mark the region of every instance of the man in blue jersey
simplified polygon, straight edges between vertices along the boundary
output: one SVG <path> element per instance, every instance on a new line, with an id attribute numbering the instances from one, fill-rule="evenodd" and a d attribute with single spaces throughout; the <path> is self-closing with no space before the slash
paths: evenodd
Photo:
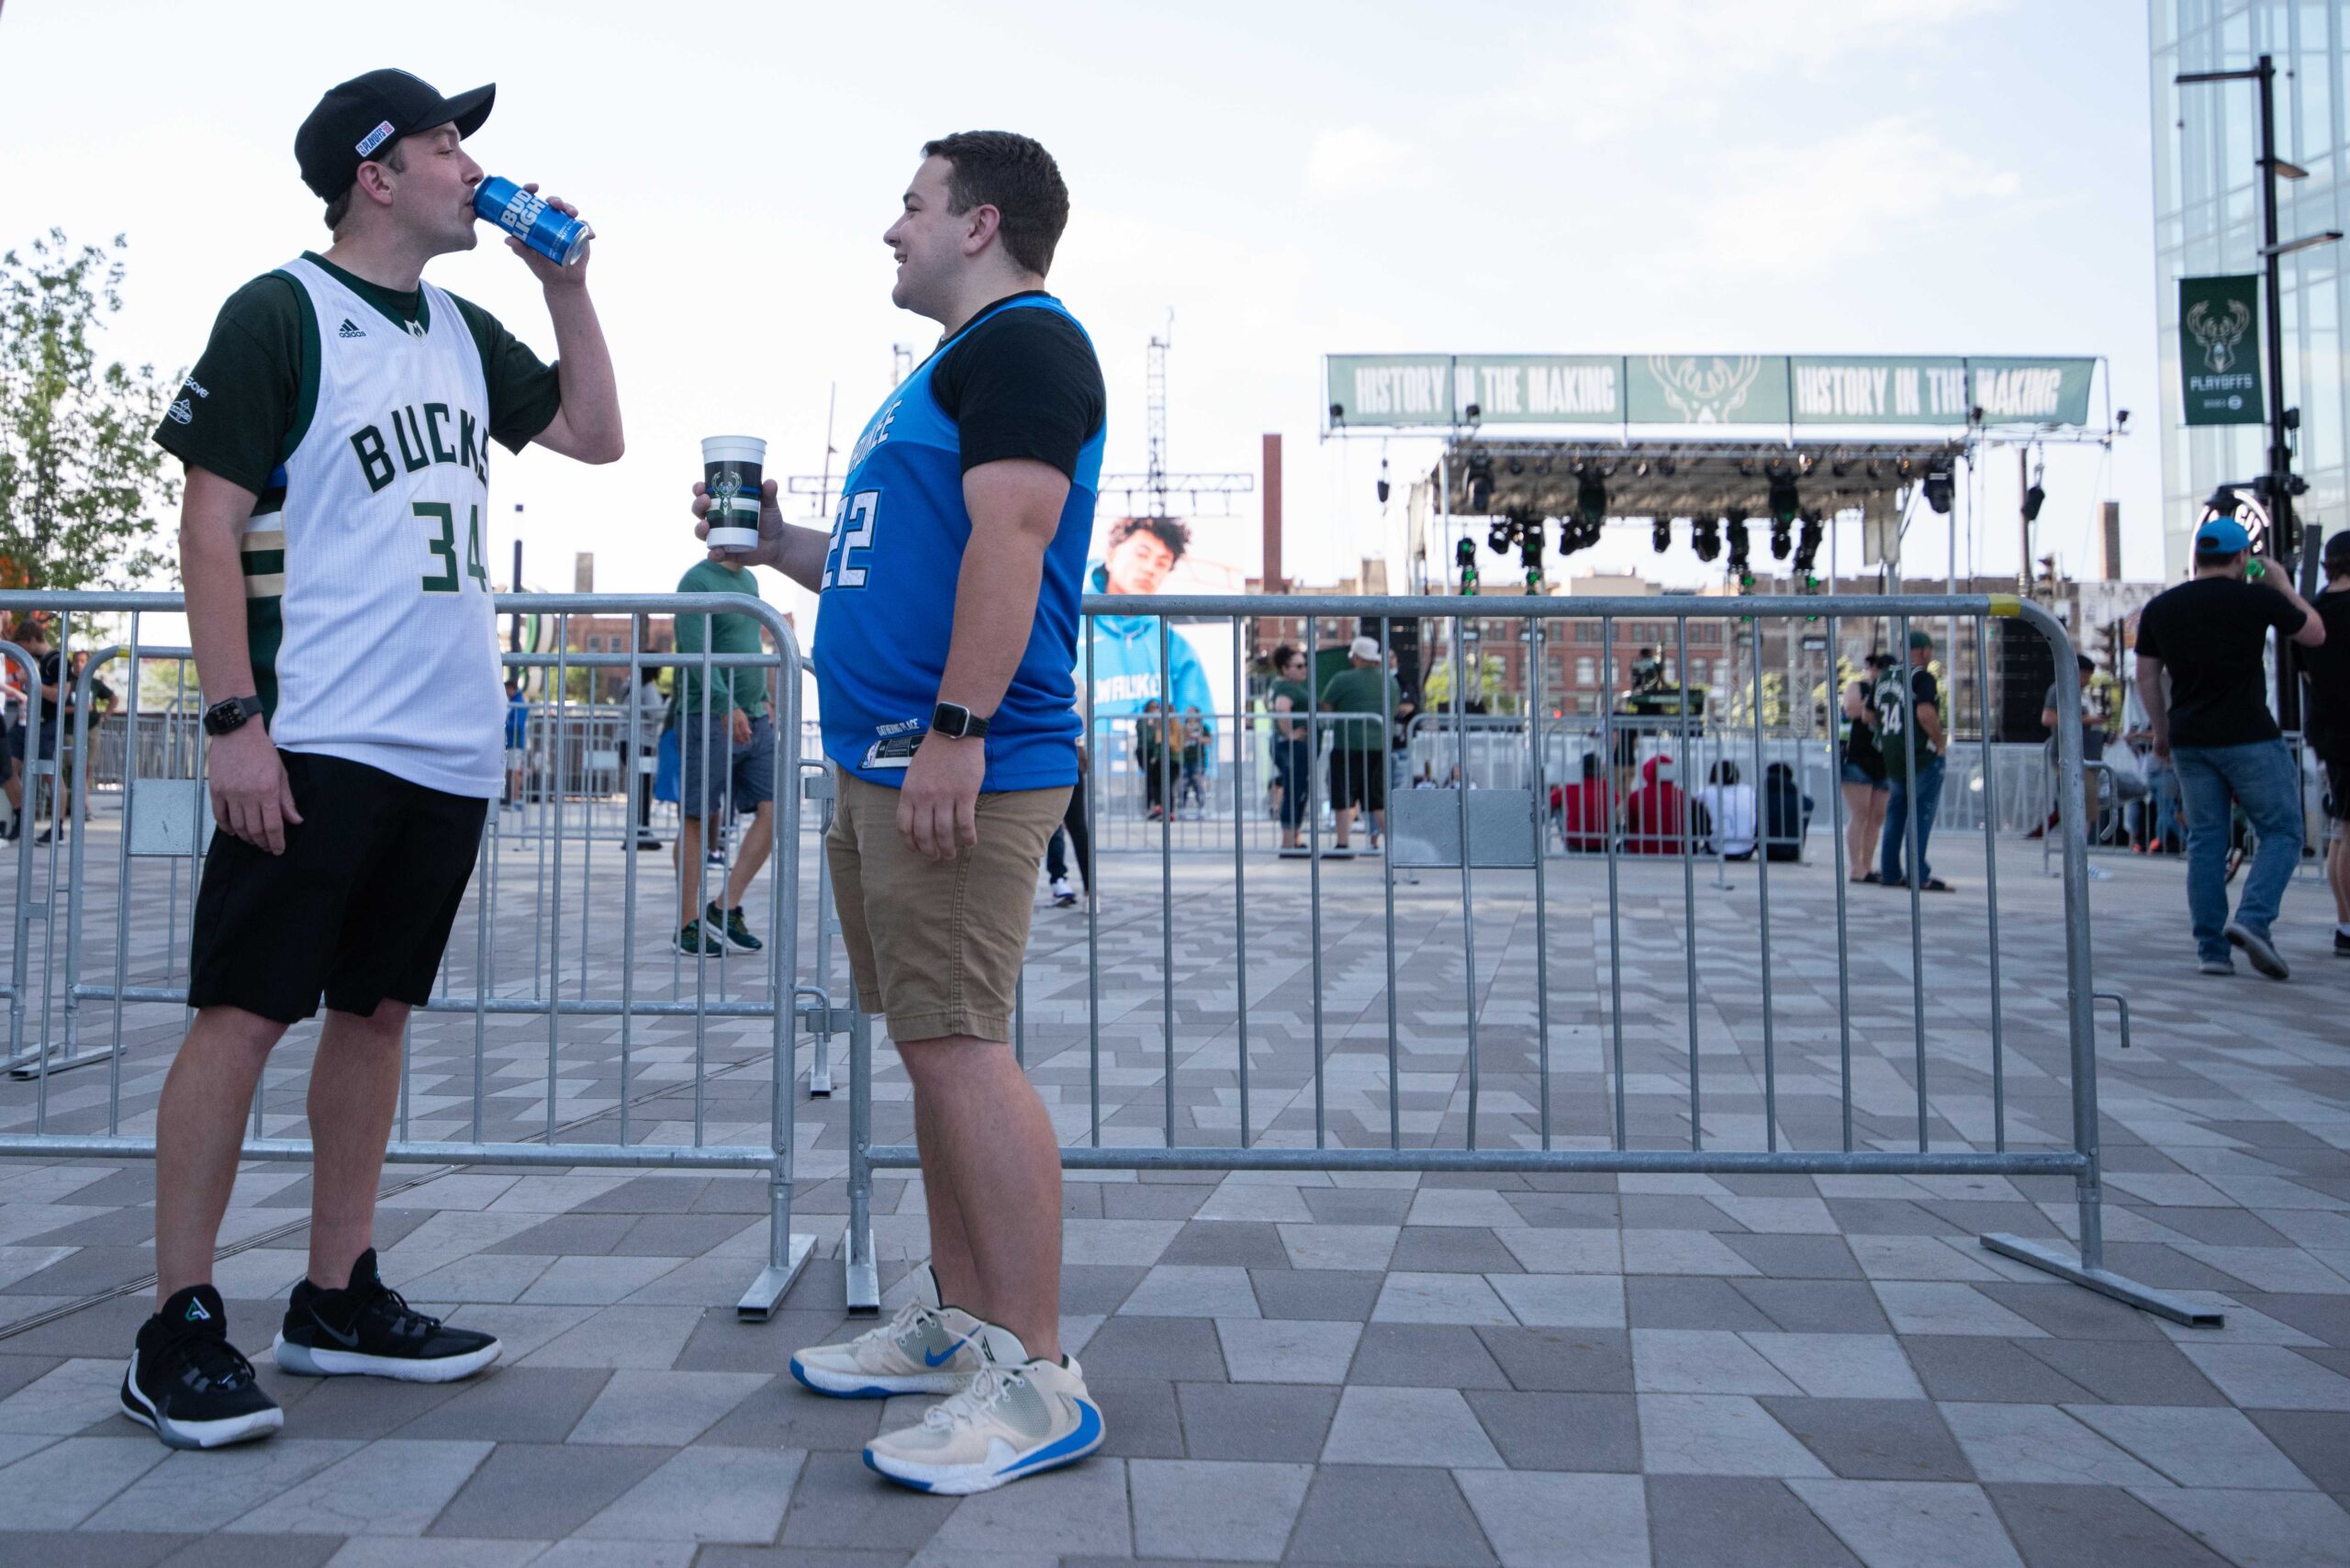
<path id="1" fill-rule="evenodd" d="M 1080 586 L 1102 459 L 1106 397 L 1090 340 L 1043 285 L 1069 204 L 1052 157 L 1027 137 L 981 130 L 931 141 L 885 240 L 899 263 L 892 302 L 942 324 L 939 347 L 890 395 L 855 443 L 831 534 L 786 525 L 768 481 L 754 561 L 775 567 L 822 596 L 814 641 L 823 746 L 836 769 L 837 806 L 826 849 L 860 1008 L 884 1014 L 912 1083 L 933 1253 L 913 1295 L 889 1324 L 849 1341 L 800 1350 L 789 1370 L 811 1390 L 855 1398 L 922 1392 L 951 1395 L 921 1424 L 875 1438 L 864 1456 L 876 1472 L 920 1490 L 967 1495 L 1083 1458 L 1102 1444 L 1102 1417 L 1058 1339 L 1061 1193 L 1058 1145 L 1047 1114 L 1010 1051 L 1010 1014 L 1027 935 L 1036 867 L 1078 778 L 1074 670 Z"/>

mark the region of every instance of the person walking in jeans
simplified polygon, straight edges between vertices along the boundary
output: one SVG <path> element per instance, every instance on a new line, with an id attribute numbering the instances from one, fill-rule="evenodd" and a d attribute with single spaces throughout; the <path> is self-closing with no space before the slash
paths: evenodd
<path id="1" fill-rule="evenodd" d="M 2139 689 L 2150 718 L 2154 757 L 2176 770 L 2187 817 L 2188 906 L 2200 969 L 2205 974 L 2232 974 L 2231 946 L 2243 948 L 2255 969 L 2273 980 L 2287 980 L 2290 969 L 2270 938 L 2270 928 L 2304 842 L 2298 771 L 2264 698 L 2265 655 L 2269 630 L 2310 648 L 2323 644 L 2326 627 L 2277 570 L 2249 581 L 2250 539 L 2232 519 L 2213 518 L 2196 532 L 2193 578 L 2157 596 L 2142 613 L 2137 642 Z M 2259 838 L 2234 918 L 2228 919 L 2224 864 L 2233 798 Z"/>
<path id="2" fill-rule="evenodd" d="M 1890 784 L 1879 868 L 1880 884 L 1893 889 L 1907 886 L 1902 852 L 1914 808 L 1917 846 L 1913 856 L 1921 891 L 1952 891 L 1948 884 L 1931 876 L 1926 849 L 1942 799 L 1947 734 L 1941 712 L 1937 680 L 1928 666 L 1934 644 L 1927 631 L 1913 629 L 1908 636 L 1910 669 L 1889 668 L 1882 676 L 1874 692 L 1879 749 Z"/>

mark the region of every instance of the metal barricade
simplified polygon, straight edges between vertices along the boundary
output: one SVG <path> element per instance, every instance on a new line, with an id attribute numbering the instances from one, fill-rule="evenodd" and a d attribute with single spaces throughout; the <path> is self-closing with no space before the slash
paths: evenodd
<path id="1" fill-rule="evenodd" d="M 1066 941 L 1042 969 L 1033 936 L 1023 1015 L 1050 995 L 1061 1034 L 1024 1016 L 1020 1053 L 1064 1088 L 1062 1163 L 1070 1170 L 1463 1172 L 2072 1178 L 2077 1250 L 2008 1234 L 1980 1238 L 1990 1250 L 2185 1324 L 2214 1325 L 2219 1316 L 2109 1271 L 2104 1264 L 2087 851 L 2079 823 L 2064 824 L 2061 939 L 2036 909 L 2025 942 L 2064 954 L 2062 1029 L 2009 1014 L 2002 989 L 1998 840 L 2000 767 L 1978 766 L 1981 900 L 1919 888 L 1919 832 L 1940 800 L 1914 723 L 1898 825 L 1908 849 L 1906 896 L 1875 903 L 1863 917 L 1875 946 L 1856 950 L 1834 726 L 1807 743 L 1818 766 L 1798 767 L 1828 833 L 1811 865 L 1756 854 L 1749 902 L 1697 895 L 1704 839 L 1692 807 L 1693 761 L 1729 759 L 1780 794 L 1753 824 L 1758 839 L 1785 839 L 1786 777 L 1774 776 L 1761 659 L 1742 673 L 1743 726 L 1720 711 L 1642 721 L 1682 785 L 1627 801 L 1601 769 L 1608 819 L 1598 851 L 1567 859 L 1544 852 L 1552 732 L 1595 730 L 1602 758 L 1618 757 L 1613 714 L 1550 715 L 1539 655 L 1520 692 L 1525 765 L 1515 788 L 1404 790 L 1387 797 L 1389 845 L 1375 871 L 1323 854 L 1321 769 L 1308 773 L 1310 851 L 1302 867 L 1251 858 L 1242 834 L 1231 835 L 1229 870 L 1195 855 L 1177 872 L 1172 830 L 1161 831 L 1155 878 L 1126 875 L 1113 925 L 1088 890 L 1081 970 Z M 1832 695 L 1839 622 L 1871 622 L 1897 649 L 1926 618 L 1972 621 L 1975 709 L 1975 734 L 1988 728 L 1986 617 L 2024 622 L 2050 641 L 2058 675 L 2062 774 L 2076 791 L 2082 777 L 2080 690 L 2064 627 L 2042 608 L 2009 596 L 1836 596 L 1722 599 L 1092 599 L 1083 612 L 1158 616 L 1163 664 L 1167 617 L 1302 619 L 1308 648 L 1359 632 L 1392 649 L 1398 622 L 1450 623 L 1449 732 L 1471 777 L 1460 699 L 1465 619 L 1594 620 L 1613 691 L 1618 620 L 1671 622 L 1686 669 L 1692 621 L 1825 622 L 1803 645 Z M 911 1141 L 876 1141 L 872 1019 L 851 1015 L 847 1301 L 853 1312 L 879 1305 L 871 1211 L 873 1171 L 918 1167 Z M 1984 933 L 1984 948 L 1944 985 L 1964 996 L 1929 1028 L 1924 926 L 1930 895 L 1953 930 Z M 2070 1064 L 2066 1101 L 2038 1092 L 2011 1125 L 2007 1059 L 2015 1029 Z M 1736 1030 L 1700 985 L 1703 968 L 1760 1015 Z M 1156 963 L 1158 996 L 1129 984 L 1106 1012 L 1104 972 L 1125 980 Z M 1812 913 L 1774 922 L 1774 880 Z M 1774 980 L 1799 972 L 1804 994 L 1783 1014 Z M 1307 940 L 1261 958 L 1274 921 Z M 1129 896 L 1156 880 L 1158 932 Z M 1415 993 L 1405 1017 L 1398 973 L 1408 967 Z M 1177 1005 L 1179 924 L 1185 996 Z M 1091 684 L 1080 653 L 1080 702 Z"/>
<path id="2" fill-rule="evenodd" d="M 435 1165 L 763 1171 L 768 1182 L 769 1248 L 737 1311 L 753 1319 L 769 1315 L 810 1255 L 814 1238 L 792 1232 L 792 1083 L 797 1027 L 808 1006 L 798 991 L 800 653 L 790 625 L 774 608 L 744 595 L 500 595 L 499 610 L 554 618 L 555 651 L 503 655 L 509 670 L 543 672 L 544 800 L 520 832 L 492 804 L 473 876 L 430 1000 L 411 1014 L 388 1160 Z M 91 769 L 67 779 L 76 819 L 63 865 L 52 840 L 40 873 L 29 834 L 20 849 L 7 995 L 12 1091 L 0 1083 L 0 1156 L 152 1158 L 152 1095 L 187 1024 L 185 954 L 211 819 L 199 731 L 176 751 L 133 745 L 121 751 L 118 823 L 93 822 Z M 765 952 L 687 952 L 672 906 L 684 890 L 646 868 L 633 813 L 645 775 L 582 749 L 635 756 L 656 738 L 639 710 L 573 711 L 573 672 L 625 669 L 631 691 L 648 666 L 692 673 L 706 693 L 714 677 L 741 666 L 769 672 L 777 790 L 771 834 L 782 848 L 767 872 Z M 169 687 L 171 712 L 187 711 L 195 685 L 186 649 L 149 644 L 146 618 L 182 611 L 178 594 L 0 594 L 0 612 L 54 616 L 59 645 L 99 617 L 120 623 L 118 641 L 93 652 L 71 714 L 86 756 L 89 682 L 117 660 L 129 672 L 126 734 L 140 735 L 143 691 Z M 648 652 L 632 633 L 626 652 L 571 652 L 571 615 L 705 617 L 748 616 L 768 633 L 773 652 L 733 654 Z M 313 1150 L 285 1085 L 303 1074 L 291 1033 L 255 1090 L 246 1158 L 306 1160 Z M 702 866 L 702 902 L 724 869 Z M 103 1063 L 104 1084 L 66 1075 Z M 615 823 L 627 824 L 618 847 L 598 845 Z M 735 806 L 730 781 L 717 804 L 721 815 Z"/>

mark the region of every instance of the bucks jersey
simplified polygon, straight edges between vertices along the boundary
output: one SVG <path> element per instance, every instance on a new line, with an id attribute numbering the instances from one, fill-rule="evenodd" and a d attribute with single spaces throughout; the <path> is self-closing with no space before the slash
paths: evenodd
<path id="1" fill-rule="evenodd" d="M 274 742 L 286 750 L 346 757 L 441 791 L 487 798 L 500 790 L 503 701 L 484 540 L 490 401 L 482 354 L 455 302 L 442 291 L 422 285 L 416 319 L 397 323 L 328 269 L 304 257 L 280 270 L 308 300 L 301 402 L 284 457 L 241 537 L 251 657 Z"/>
<path id="2" fill-rule="evenodd" d="M 851 454 L 823 568 L 814 648 L 824 750 L 838 767 L 872 783 L 900 786 L 939 695 L 952 633 L 959 574 L 973 527 L 961 491 L 967 461 L 1027 453 L 1003 442 L 1000 405 L 983 451 L 966 452 L 957 397 L 943 397 L 941 377 L 962 344 L 979 354 L 986 344 L 972 333 L 1015 312 L 1051 313 L 1076 337 L 1070 394 L 1054 408 L 1089 407 L 1057 456 L 1035 451 L 1070 475 L 1070 488 L 1044 559 L 1035 621 L 1016 671 L 990 724 L 983 792 L 1068 786 L 1077 778 L 1074 666 L 1081 579 L 1092 523 L 1106 427 L 1099 416 L 1099 372 L 1073 317 L 1051 296 L 1026 293 L 998 303 L 969 322 L 894 389 L 865 428 Z M 999 386 L 957 368 L 955 380 Z"/>

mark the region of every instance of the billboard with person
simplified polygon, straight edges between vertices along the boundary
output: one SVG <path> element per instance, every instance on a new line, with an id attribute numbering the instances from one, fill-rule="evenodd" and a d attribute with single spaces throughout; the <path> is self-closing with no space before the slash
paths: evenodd
<path id="1" fill-rule="evenodd" d="M 1080 685 L 1091 676 L 1093 713 L 1097 719 L 1130 717 L 1156 700 L 1180 714 L 1195 708 L 1210 719 L 1220 711 L 1219 697 L 1228 700 L 1229 674 L 1216 680 L 1207 654 L 1217 653 L 1229 665 L 1230 623 L 1219 621 L 1196 629 L 1213 637 L 1218 649 L 1203 648 L 1179 622 L 1166 625 L 1163 649 L 1160 616 L 1106 614 L 1091 618 L 1089 648 L 1080 648 L 1077 675 Z M 1101 556 L 1089 568 L 1085 590 L 1091 594 L 1146 596 L 1181 590 L 1169 581 L 1191 549 L 1192 531 L 1183 519 L 1128 516 L 1111 522 Z"/>

